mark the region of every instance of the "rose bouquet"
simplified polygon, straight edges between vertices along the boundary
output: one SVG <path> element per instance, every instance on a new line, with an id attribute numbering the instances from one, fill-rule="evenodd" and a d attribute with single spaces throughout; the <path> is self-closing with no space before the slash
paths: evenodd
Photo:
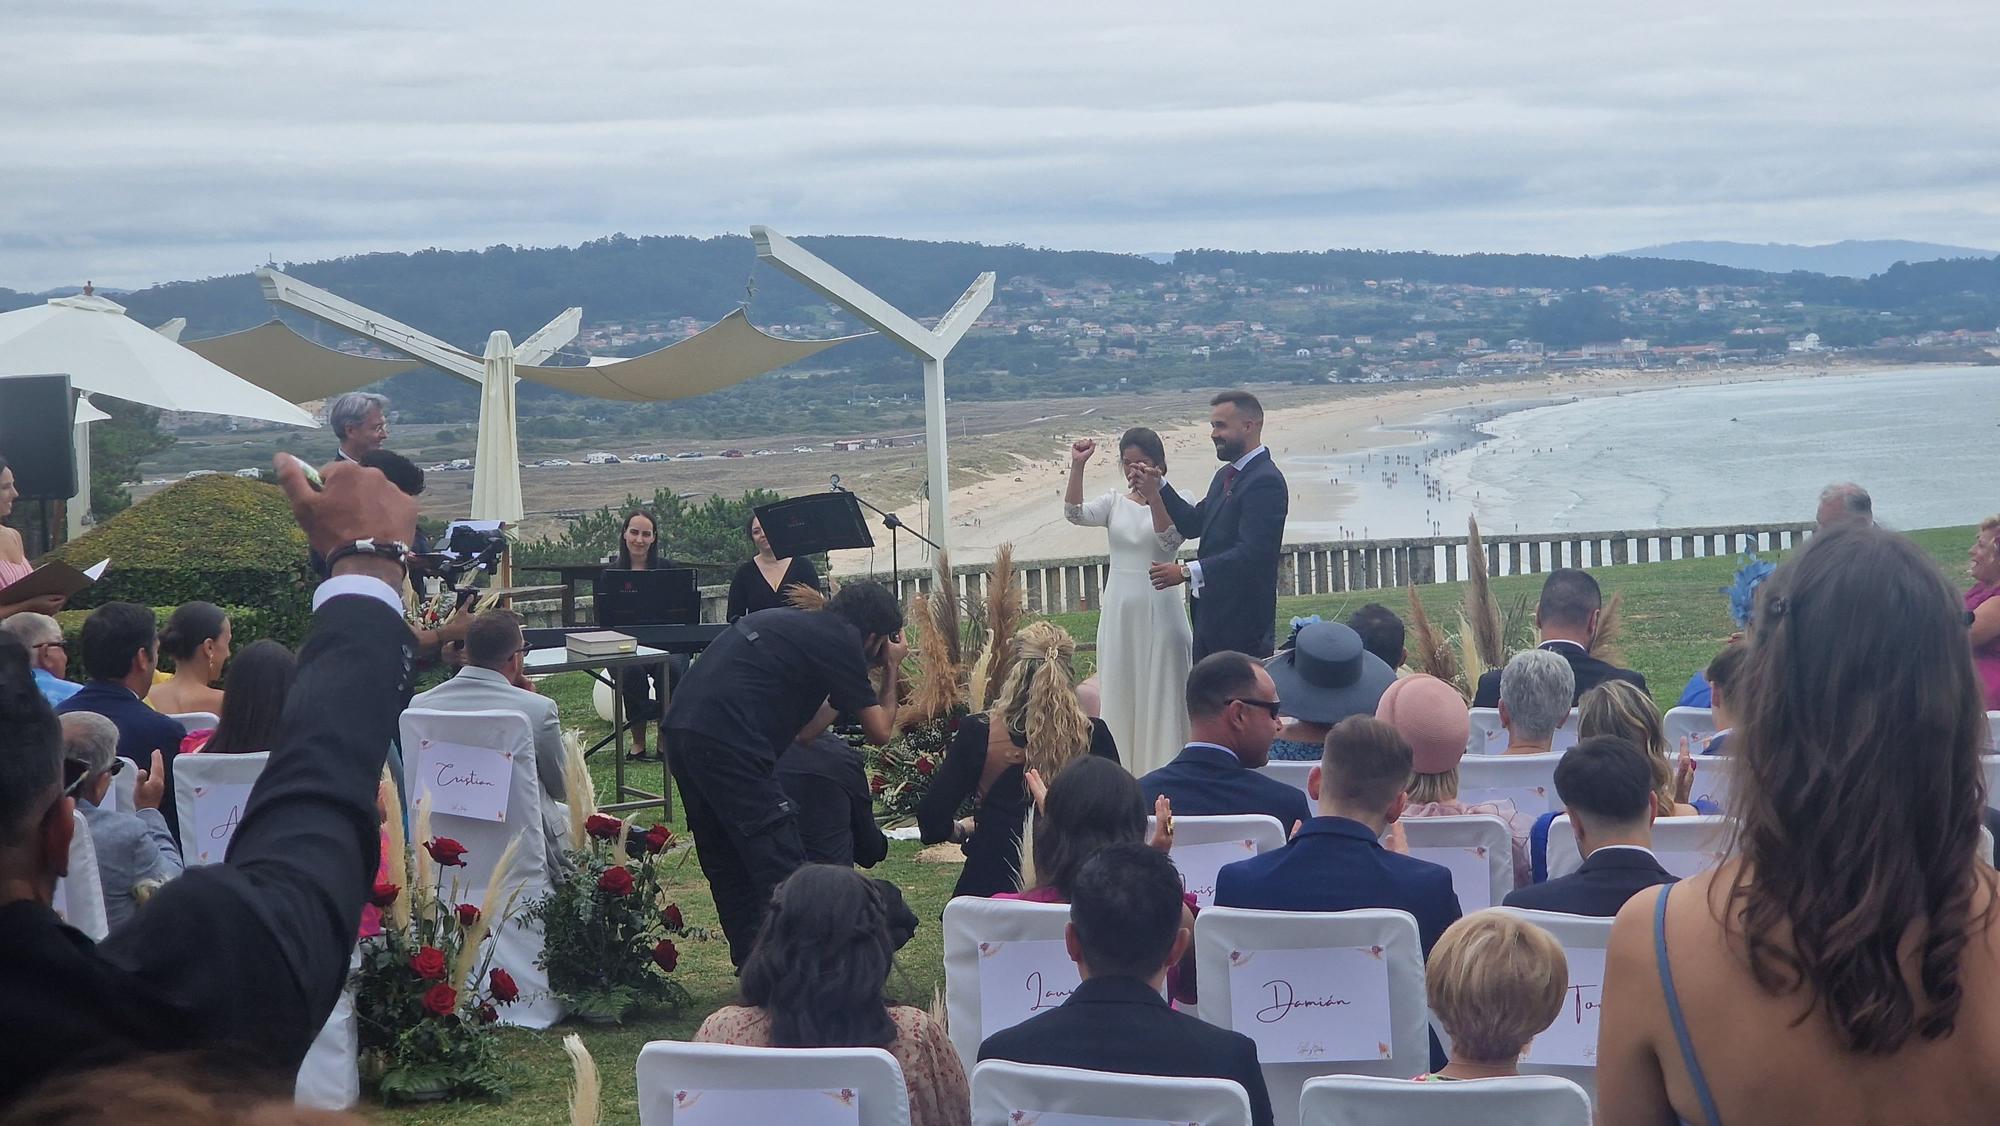
<path id="1" fill-rule="evenodd" d="M 525 908 L 525 917 L 542 923 L 545 940 L 540 965 L 548 972 L 551 989 L 582 1019 L 616 1023 L 635 1010 L 678 1006 L 690 999 L 686 989 L 670 977 L 680 958 L 675 939 L 689 935 L 679 905 L 663 900 L 657 870 L 660 855 L 673 843 L 673 834 L 663 825 L 655 825 L 634 837 L 629 822 L 594 812 L 585 818 L 582 846 L 568 850 L 575 874 Z"/>

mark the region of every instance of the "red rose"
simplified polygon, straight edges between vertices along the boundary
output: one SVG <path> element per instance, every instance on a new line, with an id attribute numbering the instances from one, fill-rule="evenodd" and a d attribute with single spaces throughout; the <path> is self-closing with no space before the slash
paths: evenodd
<path id="1" fill-rule="evenodd" d="M 614 866 L 606 870 L 597 881 L 598 888 L 612 895 L 621 896 L 630 894 L 634 889 L 634 878 L 624 866 Z"/>
<path id="2" fill-rule="evenodd" d="M 678 931 L 684 928 L 684 920 L 682 911 L 677 904 L 669 904 L 662 913 L 662 922 L 664 927 L 670 930 Z"/>
<path id="3" fill-rule="evenodd" d="M 621 831 L 622 823 L 620 819 L 602 814 L 593 814 L 586 819 L 585 827 L 588 835 L 599 840 L 615 840 Z"/>
<path id="4" fill-rule="evenodd" d="M 878 774 L 871 777 L 870 784 L 871 793 L 878 796 L 882 794 L 887 788 L 887 783 L 883 776 Z"/>
<path id="5" fill-rule="evenodd" d="M 482 1003 L 478 1010 L 481 1020 L 486 1023 L 493 1023 L 497 1021 L 499 1014 L 491 1003 Z"/>
<path id="6" fill-rule="evenodd" d="M 448 984 L 441 983 L 431 987 L 423 996 L 423 1007 L 429 1012 L 440 1017 L 449 1016 L 456 1010 L 458 999 L 456 990 Z"/>
<path id="7" fill-rule="evenodd" d="M 446 961 L 444 953 L 437 948 L 426 945 L 410 958 L 410 967 L 420 978 L 432 980 L 444 978 L 446 970 Z"/>
<path id="8" fill-rule="evenodd" d="M 494 999 L 501 1003 L 510 1003 L 519 996 L 518 986 L 508 973 L 503 969 L 496 967 L 489 972 L 489 989 Z"/>
<path id="9" fill-rule="evenodd" d="M 372 904 L 378 908 L 384 910 L 391 908 L 401 893 L 401 887 L 392 883 L 383 882 L 375 884 L 371 898 Z"/>
<path id="10" fill-rule="evenodd" d="M 461 904 L 456 909 L 457 918 L 460 925 L 469 928 L 478 922 L 481 914 L 477 906 L 470 904 Z"/>
<path id="11" fill-rule="evenodd" d="M 653 949 L 652 956 L 655 962 L 664 972 L 671 973 L 676 968 L 678 960 L 677 948 L 671 939 L 662 939 Z"/>
<path id="12" fill-rule="evenodd" d="M 655 824 L 646 833 L 644 839 L 648 852 L 654 854 L 662 852 L 672 844 L 674 838 L 672 832 L 663 824 Z"/>
<path id="13" fill-rule="evenodd" d="M 923 776 L 928 776 L 932 774 L 935 768 L 934 762 L 927 756 L 918 756 L 913 765 L 917 773 Z"/>
<path id="14" fill-rule="evenodd" d="M 451 838 L 439 837 L 424 844 L 424 848 L 435 862 L 442 866 L 466 866 L 463 858 L 467 851 L 463 845 Z"/>

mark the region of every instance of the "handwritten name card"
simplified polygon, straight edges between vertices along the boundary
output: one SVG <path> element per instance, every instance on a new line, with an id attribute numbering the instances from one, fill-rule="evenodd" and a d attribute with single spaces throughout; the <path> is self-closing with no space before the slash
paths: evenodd
<path id="1" fill-rule="evenodd" d="M 989 941 L 980 943 L 978 969 L 982 1037 L 1013 1026 L 1040 1012 L 1061 1006 L 1080 984 L 1080 976 L 1062 940 Z"/>
<path id="2" fill-rule="evenodd" d="M 224 858 L 254 787 L 252 783 L 211 783 L 194 787 L 192 809 L 181 809 L 178 816 L 184 824 L 184 838 L 194 843 L 195 855 L 190 859 L 199 864 L 220 863 Z"/>
<path id="3" fill-rule="evenodd" d="M 1597 1049 L 1606 953 L 1600 948 L 1565 948 L 1569 985 L 1562 1008 L 1552 1025 L 1533 1040 L 1523 1058 L 1536 1064 L 1596 1066 Z"/>
<path id="4" fill-rule="evenodd" d="M 1269 1063 L 1379 1060 L 1391 1056 L 1392 1027 L 1386 954 L 1381 948 L 1343 948 L 1231 951 L 1229 969 L 1231 1028 L 1255 1040 L 1259 1061 Z"/>
<path id="5" fill-rule="evenodd" d="M 1451 874 L 1453 886 L 1463 911 L 1467 913 L 1493 906 L 1492 860 L 1489 851 L 1482 846 L 1411 848 L 1410 855 L 1447 868 Z"/>
<path id="6" fill-rule="evenodd" d="M 784 1123 L 795 1126 L 859 1126 L 859 1091 L 852 1089 L 804 1089 L 677 1089 L 674 1093 L 673 1121 L 678 1126 L 735 1126 L 750 1122 Z"/>
<path id="7" fill-rule="evenodd" d="M 1194 895 L 1199 906 L 1205 908 L 1213 905 L 1218 872 L 1223 866 L 1256 856 L 1255 841 L 1247 839 L 1176 846 L 1169 855 L 1183 878 L 1187 891 Z"/>
<path id="8" fill-rule="evenodd" d="M 416 780 L 418 797 L 429 792 L 434 812 L 504 824 L 513 774 L 513 752 L 424 739 L 418 744 Z"/>

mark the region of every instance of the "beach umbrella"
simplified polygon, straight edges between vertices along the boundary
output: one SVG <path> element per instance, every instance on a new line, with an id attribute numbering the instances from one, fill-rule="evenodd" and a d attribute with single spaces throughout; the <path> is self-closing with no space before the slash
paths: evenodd
<path id="1" fill-rule="evenodd" d="M 504 330 L 491 333 L 484 356 L 484 369 L 470 516 L 475 520 L 497 520 L 516 524 L 524 518 L 516 425 L 515 352 L 510 338 Z"/>
<path id="2" fill-rule="evenodd" d="M 51 299 L 45 304 L 0 314 L 0 377 L 67 372 L 75 388 L 165 409 L 243 417 L 308 427 L 317 425 L 307 412 L 246 381 L 125 315 L 124 306 L 87 292 L 81 295 Z"/>

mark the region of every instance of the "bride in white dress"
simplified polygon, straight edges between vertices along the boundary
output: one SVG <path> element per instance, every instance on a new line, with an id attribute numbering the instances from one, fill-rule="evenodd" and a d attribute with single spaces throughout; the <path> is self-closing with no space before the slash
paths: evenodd
<path id="1" fill-rule="evenodd" d="M 1071 523 L 1108 529 L 1110 571 L 1100 601 L 1097 653 L 1102 718 L 1112 733 L 1122 762 L 1136 778 L 1165 764 L 1180 754 L 1188 735 L 1183 693 L 1191 662 L 1191 628 L 1182 586 L 1154 590 L 1149 570 L 1153 563 L 1172 561 L 1183 541 L 1161 501 L 1159 483 L 1167 468 L 1160 436 L 1150 429 L 1133 428 L 1120 437 L 1119 458 L 1127 489 L 1110 491 L 1085 502 L 1082 474 L 1097 445 L 1088 438 L 1073 442 L 1064 514 Z"/>

